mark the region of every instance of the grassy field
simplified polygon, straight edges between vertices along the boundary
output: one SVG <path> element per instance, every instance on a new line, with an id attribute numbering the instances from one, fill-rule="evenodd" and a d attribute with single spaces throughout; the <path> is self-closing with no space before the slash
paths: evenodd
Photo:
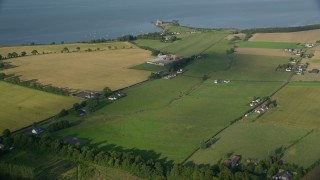
<path id="1" fill-rule="evenodd" d="M 227 154 L 238 154 L 242 155 L 243 162 L 248 158 L 257 159 L 263 159 L 274 152 L 275 149 L 282 147 L 287 147 L 291 145 L 294 141 L 305 135 L 308 131 L 300 129 L 288 127 L 281 127 L 270 124 L 252 123 L 242 122 L 240 121 L 229 128 L 222 133 L 215 137 L 218 141 L 206 149 L 201 149 L 194 154 L 188 161 L 192 161 L 198 164 L 214 164 L 221 160 L 227 159 L 231 156 Z M 305 155 L 304 153 L 298 155 Z"/>
<path id="2" fill-rule="evenodd" d="M 89 49 L 96 50 L 99 48 L 101 50 L 111 50 L 117 48 L 117 49 L 121 49 L 126 48 L 126 49 L 131 48 L 137 48 L 137 47 L 127 42 L 112 42 L 108 43 L 99 43 L 95 44 L 83 43 L 65 44 L 49 45 L 36 45 L 30 46 L 32 45 L 26 46 L 14 46 L 0 47 L 0 54 L 3 56 L 7 56 L 8 53 L 17 52 L 20 56 L 21 52 L 25 51 L 28 55 L 32 55 L 31 51 L 36 50 L 37 50 L 39 54 L 48 53 L 61 53 L 62 50 L 66 47 L 68 48 L 70 52 L 75 51 L 77 51 L 76 47 L 80 47 L 80 52 L 83 52 Z"/>
<path id="3" fill-rule="evenodd" d="M 236 49 L 236 53 L 239 54 L 257 55 L 266 56 L 270 56 L 287 57 L 297 57 L 289 53 L 285 53 L 282 49 L 276 49 L 258 48 L 241 48 L 241 47 Z"/>
<path id="4" fill-rule="evenodd" d="M 311 43 L 320 40 L 320 29 L 316 30 L 313 30 L 296 32 L 280 33 L 260 33 L 254 34 L 252 38 L 249 39 L 249 41 L 271 42 L 284 42 L 303 43 Z"/>
<path id="5" fill-rule="evenodd" d="M 146 46 L 166 52 L 170 52 L 181 56 L 187 57 L 193 55 L 202 53 L 204 51 L 209 48 L 213 45 L 221 40 L 226 36 L 229 34 L 226 32 L 208 32 L 206 33 L 197 34 L 183 35 L 177 36 L 177 37 L 182 39 L 171 43 L 164 43 L 157 40 L 140 40 L 134 41 L 140 46 Z"/>
<path id="6" fill-rule="evenodd" d="M 236 55 L 230 63 L 229 68 L 224 71 L 217 71 L 210 74 L 211 78 L 216 79 L 242 80 L 247 81 L 247 80 L 264 81 L 285 81 L 290 77 L 291 73 L 280 71 L 275 71 L 276 67 L 280 64 L 288 63 L 289 62 L 288 58 L 280 57 L 254 56 L 256 55 Z"/>
<path id="7" fill-rule="evenodd" d="M 19 86 L 6 83 L 0 81 L 0 98 L 2 102 L 0 106 L 0 132 L 7 128 L 12 131 L 30 125 L 34 122 L 40 121 L 45 119 L 58 113 L 61 109 L 66 108 L 70 108 L 75 103 L 81 100 L 77 98 L 61 96 L 48 93 Z"/>
<path id="8" fill-rule="evenodd" d="M 267 122 L 275 124 L 284 125 L 302 128 L 311 129 L 320 129 L 319 118 L 318 103 L 320 103 L 320 98 L 319 93 L 320 87 L 320 83 L 297 82 L 295 83 L 291 83 L 275 95 L 274 98 L 278 102 L 278 107 L 272 110 L 261 118 L 259 121 L 263 122 Z"/>
<path id="9" fill-rule="evenodd" d="M 128 96 L 100 110 L 86 118 L 83 123 L 75 127 L 59 132 L 59 136 L 75 136 L 92 140 L 91 143 L 106 149 L 140 149 L 145 156 L 158 156 L 180 162 L 199 146 L 200 141 L 208 138 L 226 126 L 234 119 L 242 115 L 250 108 L 247 104 L 254 96 L 266 96 L 276 89 L 282 83 L 276 82 L 265 83 L 251 82 L 236 82 L 226 85 L 215 85 L 211 79 L 200 85 L 200 80 L 193 78 L 179 77 L 175 79 L 155 81 L 127 91 Z"/>
<path id="10" fill-rule="evenodd" d="M 146 80 L 150 74 L 149 72 L 130 69 L 128 68 L 145 62 L 151 58 L 150 52 L 145 50 L 133 48 L 135 49 L 124 49 L 103 51 L 74 53 L 64 53 L 44 55 L 30 56 L 7 60 L 6 61 L 17 67 L 4 70 L 4 73 L 20 75 L 22 80 L 30 80 L 34 79 L 43 84 L 51 84 L 58 87 L 67 87 L 76 90 L 94 90 L 99 91 L 107 86 L 114 90 L 121 88 Z"/>
<path id="11" fill-rule="evenodd" d="M 239 47 L 246 48 L 258 48 L 275 49 L 294 49 L 301 48 L 301 46 L 295 43 L 291 43 L 277 42 L 256 42 L 244 41 L 246 42 L 241 42 L 239 43 Z"/>
<path id="12" fill-rule="evenodd" d="M 320 159 L 320 153 L 319 151 L 320 147 L 319 140 L 320 132 L 318 131 L 308 131 L 311 133 L 304 137 L 298 142 L 287 150 L 284 157 L 288 162 L 292 163 L 299 164 L 307 168 L 307 167 L 311 166 L 314 162 Z"/>

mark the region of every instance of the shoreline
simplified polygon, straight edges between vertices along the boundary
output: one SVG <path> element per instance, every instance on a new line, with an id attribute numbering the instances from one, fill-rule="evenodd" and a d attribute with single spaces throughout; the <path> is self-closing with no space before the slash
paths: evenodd
<path id="1" fill-rule="evenodd" d="M 238 28 L 213 28 L 197 27 L 185 25 L 177 24 L 172 26 L 178 26 L 183 27 L 192 28 L 200 30 L 232 30 L 239 33 L 251 34 L 260 33 L 278 33 L 295 32 L 306 31 L 311 30 L 320 29 L 320 24 L 311 24 L 300 26 L 284 26 L 282 27 L 278 26 L 273 27 L 253 28 L 248 28 L 244 29 Z M 58 45 L 67 44 L 86 43 L 90 44 L 105 43 L 118 41 L 118 38 L 124 36 L 122 35 L 123 36 L 118 36 L 114 38 L 106 39 L 104 38 L 100 38 L 88 40 L 83 40 L 72 42 L 68 42 L 60 41 L 64 43 L 61 43 L 54 42 L 48 43 L 38 43 L 30 42 L 32 43 L 12 44 L 0 45 L 0 49 L 2 47 L 8 47 L 25 46 L 46 45 Z M 165 28 L 161 26 L 156 25 L 156 23 L 152 22 L 154 26 L 162 30 L 165 30 Z M 162 22 L 169 23 L 173 23 L 169 21 L 164 21 Z M 101 40 L 104 42 L 91 42 L 94 41 L 98 41 Z M 151 32 L 147 32 L 150 33 L 154 33 L 155 31 Z M 139 34 L 135 35 L 132 36 L 134 36 L 141 35 Z M 146 33 L 141 33 L 144 34 L 148 34 Z"/>

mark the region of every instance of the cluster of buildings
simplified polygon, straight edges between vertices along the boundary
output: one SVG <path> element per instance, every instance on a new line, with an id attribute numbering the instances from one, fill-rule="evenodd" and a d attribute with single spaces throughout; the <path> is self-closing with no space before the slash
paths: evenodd
<path id="1" fill-rule="evenodd" d="M 74 96 L 79 97 L 85 99 L 96 99 L 100 97 L 101 95 L 101 93 L 99 92 L 88 92 L 83 91 L 73 94 Z"/>
<path id="2" fill-rule="evenodd" d="M 253 100 L 248 104 L 252 107 L 254 107 L 260 104 L 262 101 L 259 97 L 258 99 L 254 100 Z"/>
<path id="3" fill-rule="evenodd" d="M 158 54 L 157 58 L 147 61 L 148 64 L 158 65 L 161 66 L 165 66 L 174 62 L 182 60 L 182 57 L 176 55 L 170 54 L 165 55 L 159 54 Z"/>
<path id="4" fill-rule="evenodd" d="M 303 51 L 300 49 L 284 49 L 284 52 L 289 53 L 293 55 L 295 55 L 299 56 L 303 55 Z"/>
<path id="5" fill-rule="evenodd" d="M 260 114 L 267 111 L 269 108 L 267 105 L 263 105 L 260 107 L 255 109 L 254 112 L 258 113 L 259 114 Z"/>
<path id="6" fill-rule="evenodd" d="M 213 83 L 218 84 L 225 83 L 226 84 L 230 83 L 230 80 L 217 80 L 219 79 L 213 81 L 215 82 Z"/>
<path id="7" fill-rule="evenodd" d="M 299 66 L 295 69 L 295 73 L 298 75 L 302 75 L 305 70 L 306 72 L 306 70 L 308 66 L 307 64 L 302 64 L 298 65 Z"/>
<path id="8" fill-rule="evenodd" d="M 305 46 L 307 48 L 311 48 L 315 46 L 315 44 L 313 43 L 306 43 Z"/>
<path id="9" fill-rule="evenodd" d="M 167 74 L 164 76 L 162 77 L 165 79 L 171 79 L 176 77 L 180 74 L 184 73 L 183 69 L 179 69 L 176 73 Z"/>
<path id="10" fill-rule="evenodd" d="M 121 92 L 117 92 L 108 97 L 109 100 L 114 101 L 126 96 L 126 94 Z"/>

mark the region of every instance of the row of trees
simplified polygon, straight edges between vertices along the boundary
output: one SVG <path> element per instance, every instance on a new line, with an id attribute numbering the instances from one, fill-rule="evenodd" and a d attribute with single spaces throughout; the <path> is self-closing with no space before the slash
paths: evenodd
<path id="1" fill-rule="evenodd" d="M 284 27 L 266 28 L 262 28 L 250 29 L 242 30 L 241 32 L 250 34 L 257 33 L 266 33 L 283 32 L 293 32 L 309 30 L 320 29 L 320 24 L 318 24 L 316 25 L 299 26 L 297 27 Z"/>
<path id="2" fill-rule="evenodd" d="M 56 87 L 49 85 L 43 85 L 39 83 L 30 81 L 22 81 L 18 76 L 6 77 L 6 75 L 2 73 L 2 75 L 0 75 L 0 79 L 4 80 L 5 81 L 10 83 L 19 85 L 35 89 L 39 90 L 56 94 L 68 96 L 69 95 L 69 91 L 65 89 L 57 87 Z M 4 78 L 1 78 L 2 77 Z"/>

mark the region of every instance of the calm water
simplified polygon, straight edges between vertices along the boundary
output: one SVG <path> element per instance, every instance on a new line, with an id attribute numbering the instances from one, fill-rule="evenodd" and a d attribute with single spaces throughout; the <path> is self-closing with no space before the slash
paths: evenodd
<path id="1" fill-rule="evenodd" d="M 156 0 L 48 0 L 0 0 L 0 45 L 7 45 L 28 43 L 33 42 L 40 43 L 61 42 L 59 41 L 71 42 L 101 38 L 114 38 L 121 35 L 130 34 L 136 34 L 155 31 L 158 31 L 151 22 L 157 19 L 170 20 L 178 19 L 180 24 L 201 27 L 247 28 L 258 27 L 293 26 L 312 24 L 320 24 L 320 0 L 164 0 L 160 1 Z"/>

